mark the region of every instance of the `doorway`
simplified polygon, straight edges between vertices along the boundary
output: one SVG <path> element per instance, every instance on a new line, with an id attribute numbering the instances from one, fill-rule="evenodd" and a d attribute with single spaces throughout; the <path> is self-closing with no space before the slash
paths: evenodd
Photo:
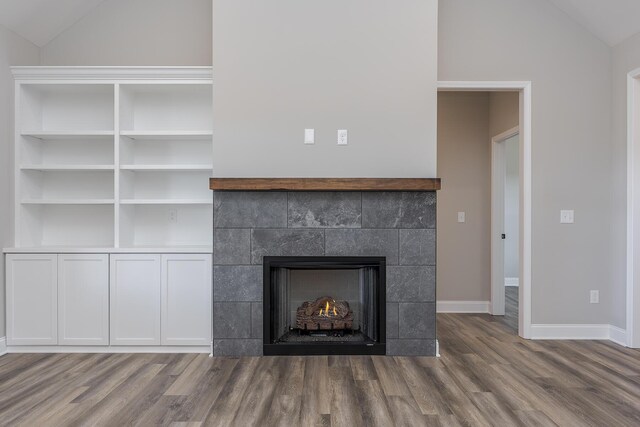
<path id="1" fill-rule="evenodd" d="M 531 128 L 531 111 L 532 97 L 531 82 L 507 82 L 440 81 L 437 88 L 441 92 L 517 92 L 519 96 L 518 128 L 519 146 L 518 161 L 519 165 L 518 224 L 519 231 L 518 240 L 519 268 L 517 293 L 518 297 L 518 335 L 524 338 L 531 338 L 531 296 L 532 292 L 531 267 L 531 201 L 531 153 L 532 149 Z M 489 301 L 473 300 L 464 300 L 465 297 L 441 301 L 439 295 L 438 306 L 438 311 L 442 312 L 493 313 L 493 298 Z M 457 212 L 458 223 L 472 220 L 463 212 Z M 454 253 L 459 270 L 464 270 L 464 264 L 459 264 L 464 258 Z M 500 293 L 494 292 L 492 296 L 505 298 L 503 281 Z M 446 189 L 447 181 L 443 180 L 443 190 L 439 195 L 439 200 Z M 493 245 L 487 243 L 487 251 L 491 252 Z M 439 213 L 438 226 L 440 230 L 442 219 Z M 440 162 L 438 162 L 438 176 L 442 175 L 440 171 Z M 440 257 L 438 263 L 438 271 L 441 267 Z M 491 242 L 488 233 L 486 242 Z M 493 281 L 488 285 L 493 290 Z M 457 207 L 451 215 L 456 215 Z M 492 137 L 490 133 L 485 141 Z M 440 293 L 440 280 L 438 280 Z"/>

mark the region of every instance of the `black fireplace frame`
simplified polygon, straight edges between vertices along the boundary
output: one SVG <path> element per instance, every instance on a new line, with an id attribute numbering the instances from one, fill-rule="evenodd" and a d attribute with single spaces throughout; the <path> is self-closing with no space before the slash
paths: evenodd
<path id="1" fill-rule="evenodd" d="M 360 256 L 264 256 L 263 261 L 263 352 L 264 356 L 281 355 L 386 355 L 386 257 Z M 332 342 L 288 342 L 274 343 L 274 329 L 272 324 L 273 312 L 272 296 L 275 284 L 271 282 L 271 268 L 316 269 L 324 267 L 334 269 L 354 269 L 364 267 L 376 267 L 378 272 L 377 284 L 378 288 L 377 321 L 378 341 L 371 343 L 347 342 L 340 343 Z"/>

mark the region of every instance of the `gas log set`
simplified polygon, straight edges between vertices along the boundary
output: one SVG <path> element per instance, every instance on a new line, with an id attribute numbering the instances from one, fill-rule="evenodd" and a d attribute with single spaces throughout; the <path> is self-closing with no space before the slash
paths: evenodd
<path id="1" fill-rule="evenodd" d="M 347 330 L 351 330 L 353 326 L 353 313 L 347 301 L 338 301 L 328 296 L 324 296 L 312 301 L 305 302 L 297 309 L 296 316 L 296 327 L 302 332 L 306 331 L 310 332 L 317 331 L 341 333 Z"/>

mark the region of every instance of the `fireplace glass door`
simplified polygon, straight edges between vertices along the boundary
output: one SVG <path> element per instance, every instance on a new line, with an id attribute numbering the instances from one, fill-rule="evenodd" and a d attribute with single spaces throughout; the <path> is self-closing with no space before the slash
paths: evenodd
<path id="1" fill-rule="evenodd" d="M 264 257 L 264 317 L 265 333 L 264 354 L 384 354 L 385 334 L 385 259 L 381 257 Z"/>

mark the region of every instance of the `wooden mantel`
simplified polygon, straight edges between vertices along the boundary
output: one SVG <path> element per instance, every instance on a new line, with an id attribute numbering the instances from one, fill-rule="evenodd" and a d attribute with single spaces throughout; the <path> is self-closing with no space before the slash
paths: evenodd
<path id="1" fill-rule="evenodd" d="M 210 178 L 210 189 L 216 191 L 433 191 L 441 189 L 441 178 Z"/>

